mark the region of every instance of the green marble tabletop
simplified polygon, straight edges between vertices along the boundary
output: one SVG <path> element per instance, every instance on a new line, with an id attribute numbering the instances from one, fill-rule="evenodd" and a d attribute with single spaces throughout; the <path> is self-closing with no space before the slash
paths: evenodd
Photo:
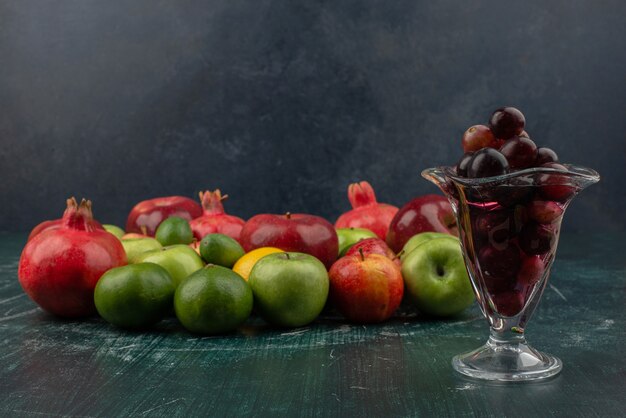
<path id="1" fill-rule="evenodd" d="M 434 320 L 408 313 L 380 325 L 363 326 L 344 323 L 337 317 L 328 314 L 309 326 L 296 329 L 273 329 L 254 317 L 236 334 L 220 337 L 198 337 L 184 331 L 174 318 L 165 321 L 150 332 L 134 333 L 116 329 L 97 318 L 80 321 L 58 320 L 44 313 L 22 293 L 15 273 L 26 234 L 0 234 L 0 416 L 67 417 L 161 416 L 170 417 L 205 416 L 314 416 L 535 417 L 539 416 L 596 417 L 626 416 L 626 327 L 624 298 L 626 290 L 626 240 L 620 235 L 578 235 L 564 233 L 561 241 L 549 286 L 527 330 L 527 339 L 536 347 L 560 357 L 565 365 L 561 375 L 542 383 L 497 385 L 466 379 L 454 373 L 450 365 L 451 356 L 483 345 L 488 335 L 488 327 L 476 305 L 456 320 Z"/>

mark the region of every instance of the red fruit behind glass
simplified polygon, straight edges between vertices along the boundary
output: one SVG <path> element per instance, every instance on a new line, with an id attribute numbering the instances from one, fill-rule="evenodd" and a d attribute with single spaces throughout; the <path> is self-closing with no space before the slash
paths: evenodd
<path id="1" fill-rule="evenodd" d="M 538 172 L 466 188 L 463 195 L 477 200 L 466 200 L 462 208 L 469 216 L 461 218 L 466 220 L 461 227 L 461 235 L 468 253 L 468 268 L 475 272 L 473 277 L 481 277 L 480 286 L 484 295 L 488 295 L 496 312 L 504 316 L 515 316 L 522 310 L 545 274 L 554 256 L 565 205 L 555 201 L 545 200 L 542 196 L 546 178 L 550 174 Z M 559 187 L 575 187 L 571 179 L 561 178 Z M 498 196 L 510 196 L 505 205 Z"/>
<path id="2" fill-rule="evenodd" d="M 19 282 L 27 295 L 46 311 L 62 317 L 82 317 L 95 313 L 93 294 L 97 282 L 101 275 L 109 269 L 126 264 L 126 255 L 120 241 L 113 235 L 100 228 L 93 218 L 90 201 L 83 200 L 78 206 L 75 198 L 67 199 L 67 206 L 60 227 L 41 232 L 26 244 L 21 256 L 18 269 Z"/>
<path id="3" fill-rule="evenodd" d="M 391 220 L 397 212 L 398 208 L 388 204 L 378 203 L 372 186 L 366 181 L 360 181 L 362 182 L 350 184 L 348 188 L 348 197 L 353 209 L 341 215 L 335 223 L 335 228 L 363 228 L 368 229 L 373 232 L 381 239 L 385 239 Z"/>
<path id="4" fill-rule="evenodd" d="M 515 283 L 515 279 L 519 271 L 521 264 L 521 256 L 518 248 L 512 243 L 503 247 L 497 248 L 493 246 L 485 246 L 481 248 L 478 257 L 478 267 L 482 272 L 486 287 L 490 293 L 494 293 L 514 287 Z"/>
<path id="5" fill-rule="evenodd" d="M 162 221 L 172 216 L 180 217 L 189 221 L 202 215 L 203 211 L 200 205 L 193 200 L 182 196 L 171 196 L 149 199 L 141 202 L 134 206 L 128 216 L 126 227 L 126 233 L 133 233 L 146 234 L 149 236 L 154 236 L 156 230 Z"/>
<path id="6" fill-rule="evenodd" d="M 481 243 L 488 244 L 497 249 L 508 246 L 508 241 L 516 235 L 517 231 L 516 212 L 502 209 L 502 210 L 483 211 L 479 210 L 475 211 L 473 220 L 474 224 L 473 234 Z"/>
<path id="7" fill-rule="evenodd" d="M 519 237 L 519 244 L 521 249 L 528 255 L 543 255 L 553 250 L 556 246 L 559 225 L 555 223 L 551 225 L 544 225 L 533 222 L 527 222 L 521 230 Z"/>
<path id="8" fill-rule="evenodd" d="M 515 316 L 522 310 L 526 302 L 525 297 L 525 292 L 517 290 L 511 290 L 499 293 L 498 293 L 491 296 L 492 301 L 497 311 L 504 316 Z"/>
<path id="9" fill-rule="evenodd" d="M 203 215 L 190 221 L 189 224 L 197 240 L 202 240 L 203 237 L 211 233 L 221 233 L 239 241 L 241 231 L 245 222 L 243 219 L 225 213 L 222 202 L 227 199 L 228 195 L 221 196 L 221 191 L 218 189 L 212 192 L 211 191 L 201 192 L 199 194 L 203 209 Z"/>

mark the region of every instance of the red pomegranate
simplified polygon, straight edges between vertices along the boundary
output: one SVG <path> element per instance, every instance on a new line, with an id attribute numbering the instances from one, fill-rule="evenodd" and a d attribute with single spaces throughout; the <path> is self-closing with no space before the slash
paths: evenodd
<path id="1" fill-rule="evenodd" d="M 370 230 L 376 234 L 381 239 L 385 240 L 390 222 L 398 210 L 397 207 L 387 204 L 377 202 L 374 190 L 366 180 L 359 183 L 353 183 L 348 186 L 348 197 L 353 209 L 341 215 L 337 220 L 335 224 L 335 228 L 365 228 Z"/>
<path id="2" fill-rule="evenodd" d="M 33 229 L 29 235 L 27 241 L 29 241 L 37 235 L 42 232 L 51 229 L 58 229 L 62 224 L 63 218 L 52 220 L 42 222 L 33 228 Z M 97 221 L 93 219 L 93 225 L 98 229 L 104 229 L 101 224 Z"/>
<path id="3" fill-rule="evenodd" d="M 134 206 L 128 216 L 125 230 L 128 233 L 139 233 L 154 236 L 156 230 L 162 221 L 170 217 L 175 216 L 180 217 L 189 221 L 202 215 L 202 209 L 197 202 L 189 198 L 181 196 L 169 196 L 150 199 L 140 202 Z"/>
<path id="4" fill-rule="evenodd" d="M 238 217 L 226 214 L 223 207 L 222 201 L 228 198 L 228 195 L 221 195 L 221 190 L 217 189 L 213 191 L 200 192 L 199 195 L 203 210 L 203 215 L 190 221 L 190 225 L 196 239 L 200 240 L 209 233 L 221 233 L 239 241 L 241 231 L 246 221 Z"/>
<path id="5" fill-rule="evenodd" d="M 83 199 L 79 206 L 74 198 L 69 198 L 59 228 L 50 228 L 38 234 L 26 244 L 19 261 L 18 274 L 19 281 L 26 294 L 47 312 L 64 317 L 81 317 L 95 313 L 93 294 L 97 282 L 103 273 L 112 268 L 126 264 L 126 255 L 120 241 L 113 235 L 100 228 L 93 219 L 91 202 Z"/>

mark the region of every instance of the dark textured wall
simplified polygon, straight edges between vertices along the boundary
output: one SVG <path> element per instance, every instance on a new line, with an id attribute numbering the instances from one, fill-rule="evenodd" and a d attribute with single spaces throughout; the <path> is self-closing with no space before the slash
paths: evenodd
<path id="1" fill-rule="evenodd" d="M 626 175 L 626 1 L 497 1 L 322 1 L 234 0 L 196 1 L 0 0 L 0 230 L 27 230 L 41 220 L 60 216 L 67 196 L 91 197 L 100 221 L 121 224 L 134 203 L 145 198 L 174 194 L 194 196 L 198 190 L 218 187 L 231 196 L 226 209 L 245 217 L 260 212 L 309 211 L 333 219 L 349 206 L 344 192 L 349 182 L 366 178 L 373 183 L 381 200 L 400 205 L 416 195 L 437 191 L 418 175 L 425 167 L 455 162 L 460 155 L 460 135 L 469 125 L 485 122 L 493 108 L 514 104 L 526 113 L 528 130 L 536 142 L 557 149 L 563 161 L 595 167 L 604 178 L 574 202 L 566 219 L 566 230 L 626 230 L 624 179 Z"/>

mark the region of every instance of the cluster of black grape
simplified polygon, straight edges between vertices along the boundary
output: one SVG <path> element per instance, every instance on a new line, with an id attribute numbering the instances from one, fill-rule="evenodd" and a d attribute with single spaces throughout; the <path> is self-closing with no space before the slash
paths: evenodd
<path id="1" fill-rule="evenodd" d="M 557 169 L 500 182 L 481 184 L 465 189 L 472 224 L 463 226 L 467 236 L 471 237 L 474 254 L 471 261 L 482 274 L 484 284 L 491 300 L 500 314 L 512 316 L 521 311 L 532 291 L 543 275 L 553 254 L 565 204 L 577 190 L 560 171 L 567 171 L 566 167 L 558 163 L 558 155 L 549 148 L 538 148 L 525 131 L 525 117 L 517 108 L 505 107 L 497 110 L 492 114 L 488 125 L 474 125 L 463 134 L 462 145 L 465 153 L 456 166 L 457 175 L 467 178 L 483 178 L 497 176 L 534 167 Z"/>
<path id="2" fill-rule="evenodd" d="M 525 118 L 521 111 L 513 107 L 503 107 L 495 111 L 490 118 L 488 126 L 484 125 L 476 125 L 469 128 L 463 135 L 462 144 L 465 153 L 456 166 L 457 174 L 462 177 L 477 178 L 496 176 L 523 169 L 534 167 L 547 167 L 566 170 L 558 163 L 558 156 L 551 148 L 537 146 L 524 129 L 525 125 Z"/>

